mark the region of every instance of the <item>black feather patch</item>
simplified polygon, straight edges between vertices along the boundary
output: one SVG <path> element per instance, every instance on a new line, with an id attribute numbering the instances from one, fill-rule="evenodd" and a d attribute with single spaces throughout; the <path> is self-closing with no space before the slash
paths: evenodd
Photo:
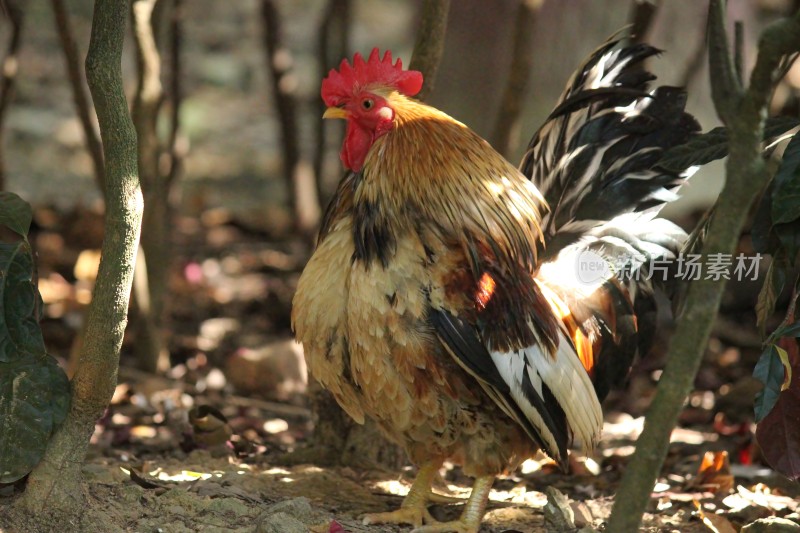
<path id="1" fill-rule="evenodd" d="M 442 340 L 470 371 L 474 375 L 489 384 L 506 393 L 508 392 L 508 385 L 503 379 L 493 362 L 487 349 L 481 340 L 475 328 L 458 318 L 443 310 L 431 309 L 428 316 L 429 321 Z"/>
<path id="2" fill-rule="evenodd" d="M 568 440 L 566 416 L 549 389 L 543 386 L 544 399 L 538 396 L 526 373 L 523 379 L 523 393 L 539 413 L 558 443 L 558 450 L 551 450 L 545 443 L 539 433 L 510 394 L 510 388 L 500 374 L 475 327 L 443 310 L 430 308 L 428 315 L 429 322 L 449 351 L 466 370 L 493 391 L 502 401 L 501 405 L 511 410 L 512 417 L 538 446 L 553 457 L 560 457 L 560 466 L 565 469 L 567 457 L 566 451 Z"/>
<path id="3" fill-rule="evenodd" d="M 566 465 L 567 451 L 567 447 L 569 439 L 566 416 L 563 410 L 552 392 L 546 384 L 542 382 L 542 397 L 537 393 L 530 379 L 528 372 L 523 372 L 522 391 L 526 398 L 534 407 L 539 413 L 547 427 L 553 435 L 556 441 L 558 448 L 558 455 L 561 459 L 561 464 L 562 468 Z M 545 448 L 545 451 L 552 457 L 556 457 L 555 452 L 557 451 Z"/>
<path id="4" fill-rule="evenodd" d="M 559 102 L 540 130 L 533 136 L 520 168 L 539 188 L 551 209 L 543 221 L 545 244 L 538 257 L 544 261 L 552 259 L 560 250 L 576 241 L 588 231 L 621 214 L 658 209 L 670 199 L 689 174 L 657 168 L 662 152 L 686 141 L 700 129 L 695 119 L 684 110 L 687 95 L 682 88 L 660 87 L 650 93 L 648 84 L 656 78 L 643 67 L 644 60 L 658 53 L 657 49 L 645 44 L 626 46 L 619 41 L 612 40 L 604 44 L 590 56 L 571 78 Z"/>
<path id="5" fill-rule="evenodd" d="M 388 221 L 378 205 L 366 200 L 362 200 L 355 203 L 353 217 L 353 233 L 355 249 L 354 254 L 354 260 L 362 262 L 368 266 L 377 259 L 385 269 L 388 265 L 396 249 L 396 240 Z"/>
<path id="6" fill-rule="evenodd" d="M 359 178 L 358 174 L 348 172 L 342 179 L 338 185 L 336 193 L 328 204 L 323 217 L 317 241 L 317 244 L 321 243 L 332 229 L 334 225 L 341 217 L 345 213 L 352 208 L 354 190 L 356 182 Z"/>

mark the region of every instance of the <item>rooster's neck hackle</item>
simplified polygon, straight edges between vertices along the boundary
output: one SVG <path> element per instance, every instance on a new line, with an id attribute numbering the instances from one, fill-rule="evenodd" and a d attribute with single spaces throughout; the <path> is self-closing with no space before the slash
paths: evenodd
<path id="1" fill-rule="evenodd" d="M 536 188 L 484 140 L 466 126 L 441 111 L 392 91 L 385 96 L 394 113 L 393 129 L 375 141 L 366 158 L 363 169 L 353 191 L 356 239 L 378 236 L 387 243 L 388 250 L 379 255 L 384 263 L 391 255 L 391 244 L 397 236 L 414 230 L 424 221 L 433 223 L 443 238 L 466 248 L 481 246 L 483 250 L 475 255 L 486 255 L 488 249 L 497 261 L 510 263 L 503 268 L 513 272 L 521 266 L 531 272 L 535 269 L 535 251 L 541 236 L 539 222 L 546 206 Z M 483 264 L 474 263 L 473 269 L 479 278 Z"/>

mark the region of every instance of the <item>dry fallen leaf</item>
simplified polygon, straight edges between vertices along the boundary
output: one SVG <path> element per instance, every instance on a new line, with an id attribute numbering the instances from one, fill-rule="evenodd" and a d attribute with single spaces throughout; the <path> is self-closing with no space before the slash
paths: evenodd
<path id="1" fill-rule="evenodd" d="M 707 528 L 714 533 L 737 533 L 737 530 L 728 519 L 721 515 L 711 513 L 707 514 L 703 511 L 702 507 L 698 501 L 694 500 L 694 504 L 697 509 L 697 514 Z"/>

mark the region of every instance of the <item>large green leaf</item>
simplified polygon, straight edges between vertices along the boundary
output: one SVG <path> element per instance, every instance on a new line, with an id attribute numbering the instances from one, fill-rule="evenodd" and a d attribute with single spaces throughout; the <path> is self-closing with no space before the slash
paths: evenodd
<path id="1" fill-rule="evenodd" d="M 772 221 L 775 225 L 793 221 L 800 218 L 800 136 L 795 135 L 786 147 L 781 164 L 774 178 L 775 184 L 772 193 Z"/>
<path id="2" fill-rule="evenodd" d="M 69 382 L 64 372 L 46 352 L 39 323 L 41 300 L 34 279 L 34 261 L 28 241 L 24 239 L 13 243 L 0 243 L 0 483 L 12 482 L 26 475 L 40 460 L 55 428 L 63 422 L 69 406 L 70 396 Z"/>
<path id="3" fill-rule="evenodd" d="M 33 278 L 34 265 L 30 247 L 27 241 L 20 241 L 12 244 L 0 243 L 0 363 L 12 361 L 30 355 L 38 355 L 46 352 L 38 320 L 38 294 Z"/>
<path id="4" fill-rule="evenodd" d="M 70 389 L 66 375 L 51 356 L 44 354 L 38 357 L 32 357 L 12 363 L 0 363 L 0 483 L 11 483 L 25 476 L 37 465 L 44 453 L 51 435 L 55 428 L 63 422 L 69 405 Z"/>
<path id="5" fill-rule="evenodd" d="M 674 172 L 680 172 L 692 166 L 700 166 L 727 156 L 728 152 L 728 130 L 724 127 L 717 127 L 705 133 L 694 136 L 686 143 L 674 147 L 666 151 L 658 162 L 658 166 Z M 800 120 L 793 117 L 772 117 L 766 120 L 764 131 L 764 140 L 769 141 L 800 125 Z"/>
<path id="6" fill-rule="evenodd" d="M 800 320 L 791 324 L 785 325 L 780 327 L 774 331 L 771 337 L 776 339 L 782 337 L 800 337 Z"/>
<path id="7" fill-rule="evenodd" d="M 795 340 L 791 339 L 792 344 L 783 344 L 787 347 L 789 362 L 791 369 L 791 383 L 780 392 L 777 402 L 774 406 L 758 425 L 756 432 L 757 441 L 769 464 L 776 470 L 786 476 L 796 480 L 800 479 L 800 421 L 800 364 L 800 358 Z"/>
<path id="8" fill-rule="evenodd" d="M 770 344 L 762 354 L 754 369 L 753 376 L 759 380 L 764 384 L 764 389 L 756 395 L 755 406 L 755 414 L 756 422 L 761 421 L 773 408 L 778 400 L 784 385 L 786 375 L 782 358 L 782 351 L 784 355 L 786 351 L 774 344 Z"/>
<path id="9" fill-rule="evenodd" d="M 781 257 L 775 257 L 771 263 L 767 273 L 756 303 L 756 307 L 757 325 L 762 338 L 765 338 L 766 328 L 766 322 L 775 310 L 776 302 L 785 287 L 787 266 Z"/>
<path id="10" fill-rule="evenodd" d="M 29 204 L 23 200 L 16 194 L 9 192 L 0 192 L 0 224 L 4 225 L 26 238 L 32 221 L 32 210 Z"/>
<path id="11" fill-rule="evenodd" d="M 793 263 L 800 252 L 800 217 L 796 217 L 800 211 L 800 199 L 797 195 L 799 163 L 798 158 L 800 151 L 800 136 L 796 135 L 790 143 L 792 150 L 788 147 L 783 161 L 775 178 L 770 183 L 762 195 L 754 218 L 751 233 L 754 248 L 758 253 L 784 257 L 788 264 Z M 784 222 L 778 222 L 773 218 L 777 217 Z M 788 172 L 794 168 L 794 174 Z"/>

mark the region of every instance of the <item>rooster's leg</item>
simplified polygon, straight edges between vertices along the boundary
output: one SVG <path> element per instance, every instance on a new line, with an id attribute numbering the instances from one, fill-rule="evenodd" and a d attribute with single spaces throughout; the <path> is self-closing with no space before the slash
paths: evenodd
<path id="1" fill-rule="evenodd" d="M 380 513 L 373 513 L 365 515 L 363 521 L 364 525 L 383 523 L 410 524 L 417 527 L 425 523 L 434 521 L 428 512 L 427 505 L 431 497 L 431 485 L 441 464 L 436 462 L 431 462 L 421 466 L 411 487 L 400 508 L 396 511 Z"/>
<path id="2" fill-rule="evenodd" d="M 494 481 L 494 476 L 484 476 L 476 479 L 470 496 L 459 520 L 455 521 L 430 524 L 415 529 L 410 533 L 478 533 L 485 510 L 490 492 Z"/>

